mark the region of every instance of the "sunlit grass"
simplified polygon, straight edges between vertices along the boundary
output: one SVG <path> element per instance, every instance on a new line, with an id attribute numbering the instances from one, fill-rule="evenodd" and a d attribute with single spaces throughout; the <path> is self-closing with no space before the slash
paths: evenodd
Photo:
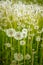
<path id="1" fill-rule="evenodd" d="M 0 61 L 1 63 L 0 64 L 3 65 L 43 65 L 43 6 L 36 4 L 31 4 L 33 3 L 29 4 L 25 4 L 19 1 L 20 2 L 13 3 L 10 1 L 0 1 Z"/>

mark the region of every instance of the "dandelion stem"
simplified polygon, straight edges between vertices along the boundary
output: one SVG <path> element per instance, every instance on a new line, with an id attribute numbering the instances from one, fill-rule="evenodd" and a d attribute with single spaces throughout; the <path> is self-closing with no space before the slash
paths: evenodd
<path id="1" fill-rule="evenodd" d="M 43 46 L 42 45 L 41 48 L 41 54 L 40 65 L 42 65 L 42 61 L 43 51 Z M 42 44 L 43 45 L 43 39 L 42 41 Z"/>
<path id="2" fill-rule="evenodd" d="M 33 65 L 34 61 L 34 57 L 32 52 L 32 48 L 33 38 L 32 36 L 31 47 L 31 51 L 32 61 L 32 65 Z"/>
<path id="3" fill-rule="evenodd" d="M 24 65 L 25 65 L 25 44 L 24 46 Z"/>
<path id="4" fill-rule="evenodd" d="M 39 42 L 37 42 L 37 64 L 38 62 L 38 52 Z"/>
<path id="5" fill-rule="evenodd" d="M 34 65 L 34 54 L 32 54 L 32 65 Z"/>
<path id="6" fill-rule="evenodd" d="M 20 44 L 18 39 L 18 53 L 20 53 Z M 19 65 L 19 61 L 18 60 L 18 65 Z"/>
<path id="7" fill-rule="evenodd" d="M 11 62 L 12 60 L 12 48 L 11 50 Z M 12 37 L 11 39 L 11 47 L 12 45 Z"/>

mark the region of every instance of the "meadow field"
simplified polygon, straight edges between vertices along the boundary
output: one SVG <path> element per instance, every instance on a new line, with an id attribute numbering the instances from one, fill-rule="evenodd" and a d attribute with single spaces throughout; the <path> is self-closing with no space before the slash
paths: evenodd
<path id="1" fill-rule="evenodd" d="M 43 65 L 43 5 L 42 5 L 41 4 L 42 4 L 43 4 L 43 3 L 43 2 L 42 0 L 40 2 L 38 4 L 36 1 L 36 0 L 35 1 L 36 3 L 30 2 L 29 3 L 24 1 L 24 0 L 23 1 L 19 0 L 21 1 L 17 0 L 1 0 L 0 3 L 0 65 Z M 41 3 L 40 5 L 40 3 L 42 1 L 42 3 Z M 16 1 L 18 2 L 15 2 Z"/>

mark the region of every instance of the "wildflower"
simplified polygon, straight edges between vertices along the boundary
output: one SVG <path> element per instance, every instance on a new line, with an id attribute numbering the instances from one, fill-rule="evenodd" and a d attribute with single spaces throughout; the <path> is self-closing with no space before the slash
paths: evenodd
<path id="1" fill-rule="evenodd" d="M 26 60 L 30 60 L 31 58 L 30 54 L 26 54 L 25 57 Z"/>
<path id="2" fill-rule="evenodd" d="M 32 49 L 32 53 L 35 54 L 36 53 L 35 49 Z"/>
<path id="3" fill-rule="evenodd" d="M 23 38 L 26 38 L 27 36 L 27 29 L 23 29 L 22 32 Z"/>
<path id="4" fill-rule="evenodd" d="M 14 37 L 15 31 L 13 28 L 8 28 L 10 29 L 6 29 L 5 31 L 8 37 Z"/>
<path id="5" fill-rule="evenodd" d="M 17 40 L 21 40 L 23 37 L 21 32 L 19 31 L 15 33 L 14 38 Z"/>
<path id="6" fill-rule="evenodd" d="M 11 47 L 11 44 L 9 43 L 5 43 L 6 48 L 7 47 Z"/>
<path id="7" fill-rule="evenodd" d="M 20 43 L 20 45 L 25 45 L 27 43 L 23 40 L 21 40 Z"/>
<path id="8" fill-rule="evenodd" d="M 40 41 L 41 40 L 40 36 L 37 36 L 36 39 L 36 41 Z"/>
<path id="9" fill-rule="evenodd" d="M 27 34 L 27 29 L 25 27 L 22 31 L 22 32 L 26 32 Z"/>
<path id="10" fill-rule="evenodd" d="M 22 61 L 23 59 L 23 55 L 20 53 L 15 53 L 14 55 L 14 59 L 17 61 Z"/>
<path id="11" fill-rule="evenodd" d="M 39 26 L 34 26 L 34 29 L 38 30 L 39 28 Z"/>

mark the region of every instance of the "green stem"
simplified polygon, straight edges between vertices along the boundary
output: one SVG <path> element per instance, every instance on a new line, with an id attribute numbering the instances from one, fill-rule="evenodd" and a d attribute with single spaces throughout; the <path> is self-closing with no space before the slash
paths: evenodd
<path id="1" fill-rule="evenodd" d="M 18 53 L 20 53 L 20 43 L 18 39 Z"/>
<path id="2" fill-rule="evenodd" d="M 32 65 L 34 65 L 34 53 L 32 56 Z"/>
<path id="3" fill-rule="evenodd" d="M 25 65 L 25 44 L 23 48 L 24 48 L 24 65 Z"/>
<path id="4" fill-rule="evenodd" d="M 41 47 L 41 54 L 40 65 L 42 65 L 42 64 L 43 60 L 42 62 L 43 54 L 43 47 Z M 43 39 L 42 41 L 42 46 L 43 44 Z"/>
<path id="5" fill-rule="evenodd" d="M 39 42 L 37 42 L 37 52 L 38 54 L 38 50 Z"/>
<path id="6" fill-rule="evenodd" d="M 39 42 L 37 42 L 37 61 L 38 61 L 38 52 Z M 37 62 L 37 63 L 38 63 L 38 62 Z"/>
<path id="7" fill-rule="evenodd" d="M 20 53 L 20 43 L 18 39 L 18 53 Z M 20 65 L 19 61 L 18 60 L 18 65 Z"/>
<path id="8" fill-rule="evenodd" d="M 6 54 L 6 65 L 7 65 L 8 61 L 8 54 L 7 47 L 5 46 Z M 5 44 L 7 43 L 7 36 L 6 39 L 6 43 Z"/>
<path id="9" fill-rule="evenodd" d="M 32 61 L 32 65 L 33 65 L 34 60 L 33 62 L 34 59 L 33 58 L 32 48 L 33 38 L 32 36 L 31 47 L 31 53 Z"/>
<path id="10" fill-rule="evenodd" d="M 12 60 L 12 48 L 11 50 L 11 62 Z M 11 47 L 12 45 L 12 37 L 11 39 Z"/>

